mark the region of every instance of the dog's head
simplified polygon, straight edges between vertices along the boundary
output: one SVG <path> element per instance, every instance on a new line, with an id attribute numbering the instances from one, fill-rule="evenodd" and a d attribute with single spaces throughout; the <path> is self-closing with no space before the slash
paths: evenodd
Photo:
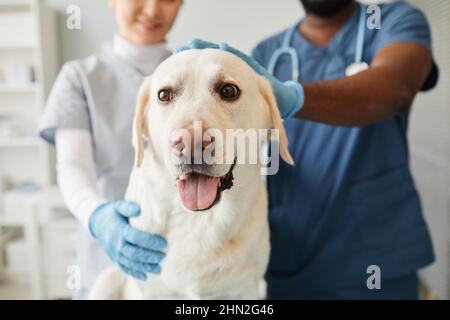
<path id="1" fill-rule="evenodd" d="M 294 164 L 287 148 L 287 139 L 270 85 L 264 78 L 256 74 L 244 61 L 230 53 L 213 49 L 185 51 L 172 56 L 161 64 L 151 77 L 146 78 L 140 89 L 134 123 L 133 143 L 136 152 L 135 165 L 141 167 L 145 152 L 152 152 L 175 177 L 181 200 L 186 209 L 194 211 L 207 210 L 217 203 L 221 192 L 232 187 L 232 171 L 238 157 L 244 153 L 248 154 L 249 149 L 242 150 L 234 146 L 229 137 L 236 133 L 262 129 L 277 129 L 279 134 L 280 155 L 287 163 Z M 148 150 L 144 151 L 144 140 L 148 141 Z"/>

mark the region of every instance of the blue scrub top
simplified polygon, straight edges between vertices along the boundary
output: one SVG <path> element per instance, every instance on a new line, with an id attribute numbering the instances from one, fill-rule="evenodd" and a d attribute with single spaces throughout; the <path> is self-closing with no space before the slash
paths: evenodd
<path id="1" fill-rule="evenodd" d="M 391 118 L 368 126 L 350 128 L 327 125 L 304 120 L 290 119 L 285 121 L 290 151 L 296 163 L 295 168 L 281 162 L 278 174 L 267 178 L 270 198 L 271 258 L 266 276 L 269 298 L 300 298 L 314 293 L 352 287 L 366 288 L 367 268 L 372 265 L 380 266 L 382 281 L 412 273 L 431 263 L 434 259 L 430 236 L 423 218 L 419 197 L 410 172 L 407 141 L 408 111 Z M 291 46 L 299 53 L 300 83 L 345 77 L 345 67 L 354 62 L 359 8 L 324 49 L 316 47 L 298 33 L 294 35 Z M 417 9 L 402 2 L 381 5 L 381 29 L 366 30 L 364 56 L 364 61 L 370 63 L 380 49 L 392 43 L 406 41 L 418 43 L 431 51 L 430 29 L 424 15 Z M 286 30 L 258 44 L 253 53 L 253 57 L 266 68 L 273 52 L 280 47 Z M 291 66 L 288 54 L 280 59 L 274 75 L 281 80 L 290 80 Z M 430 79 L 436 78 L 436 74 L 430 74 Z"/>

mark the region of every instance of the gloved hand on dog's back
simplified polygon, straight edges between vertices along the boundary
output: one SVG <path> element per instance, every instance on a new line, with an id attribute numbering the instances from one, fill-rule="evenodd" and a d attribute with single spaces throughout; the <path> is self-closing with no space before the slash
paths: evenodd
<path id="1" fill-rule="evenodd" d="M 289 118 L 299 111 L 300 111 L 304 104 L 304 94 L 303 87 L 299 83 L 292 81 L 282 82 L 269 73 L 267 69 L 260 65 L 256 60 L 244 53 L 224 43 L 217 44 L 197 39 L 192 40 L 185 46 L 180 47 L 174 50 L 174 54 L 183 51 L 193 49 L 218 49 L 229 52 L 236 55 L 244 61 L 260 75 L 266 78 L 270 83 L 276 97 L 278 108 L 283 119 Z"/>
<path id="2" fill-rule="evenodd" d="M 166 240 L 158 236 L 137 230 L 130 225 L 128 219 L 132 217 L 140 216 L 140 208 L 138 204 L 134 202 L 123 200 L 112 202 L 106 202 L 98 206 L 91 215 L 89 219 L 89 228 L 92 235 L 98 240 L 114 263 L 118 265 L 124 272 L 144 282 L 147 278 L 147 273 L 160 273 L 160 262 L 164 258 L 165 254 L 159 251 L 167 246 Z"/>

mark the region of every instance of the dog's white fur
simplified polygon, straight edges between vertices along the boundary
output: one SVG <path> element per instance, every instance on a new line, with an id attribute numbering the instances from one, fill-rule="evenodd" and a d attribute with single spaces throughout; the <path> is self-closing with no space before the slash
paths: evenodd
<path id="1" fill-rule="evenodd" d="M 233 170 L 234 187 L 221 193 L 221 200 L 209 210 L 202 212 L 192 212 L 184 208 L 179 198 L 175 182 L 176 172 L 169 145 L 169 138 L 174 129 L 187 128 L 196 120 L 201 120 L 204 127 L 220 129 L 224 134 L 227 128 L 279 129 L 281 157 L 292 165 L 292 159 L 287 149 L 287 140 L 269 83 L 262 77 L 258 75 L 242 60 L 229 53 L 218 50 L 206 49 L 186 51 L 173 56 L 161 64 L 152 76 L 145 80 L 140 90 L 134 124 L 133 143 L 136 153 L 135 166 L 131 174 L 126 199 L 138 202 L 141 207 L 141 216 L 130 219 L 131 226 L 167 238 L 168 244 L 159 275 L 150 274 L 146 282 L 142 282 L 126 275 L 114 267 L 105 271 L 99 276 L 90 293 L 90 299 L 261 299 L 260 287 L 268 262 L 270 248 L 268 223 L 267 196 L 265 184 L 261 178 L 259 165 L 237 164 Z M 236 102 L 225 102 L 213 91 L 217 81 L 236 84 L 241 88 L 241 97 Z M 176 98 L 170 104 L 161 104 L 158 100 L 158 91 L 166 87 L 177 88 Z M 211 167 L 217 176 L 225 175 L 230 169 L 231 164 L 222 164 Z M 147 140 L 146 149 L 143 140 Z"/>

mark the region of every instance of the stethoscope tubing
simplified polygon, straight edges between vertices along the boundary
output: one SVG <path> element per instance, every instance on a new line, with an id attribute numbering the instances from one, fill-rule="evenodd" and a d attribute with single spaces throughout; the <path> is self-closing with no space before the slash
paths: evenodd
<path id="1" fill-rule="evenodd" d="M 276 50 L 272 55 L 269 61 L 267 69 L 273 76 L 278 62 L 283 55 L 289 55 L 291 61 L 292 67 L 292 81 L 298 81 L 300 74 L 300 70 L 298 53 L 295 49 L 291 47 L 292 40 L 299 26 L 303 19 L 302 18 L 294 24 L 287 30 L 281 47 Z M 363 63 L 364 42 L 365 34 L 366 12 L 366 6 L 360 3 L 360 14 L 358 26 L 357 42 L 356 47 L 355 60 L 355 64 L 359 64 Z"/>

